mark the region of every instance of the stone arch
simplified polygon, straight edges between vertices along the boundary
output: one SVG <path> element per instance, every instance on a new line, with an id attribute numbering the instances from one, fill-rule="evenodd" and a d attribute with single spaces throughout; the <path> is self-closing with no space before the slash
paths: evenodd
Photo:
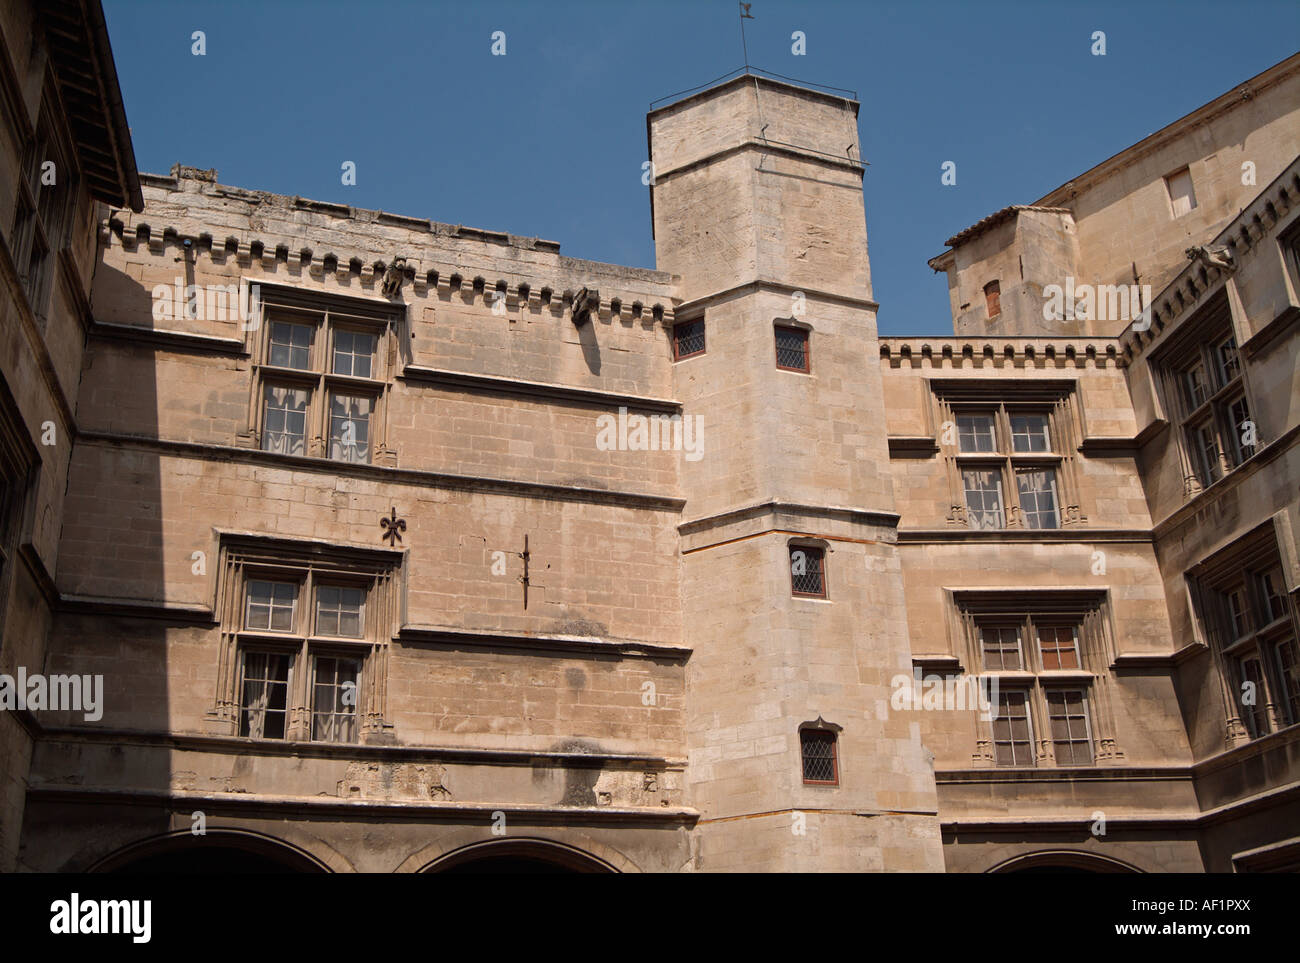
<path id="1" fill-rule="evenodd" d="M 580 837 L 573 842 L 563 842 L 538 836 L 485 837 L 481 828 L 460 831 L 422 848 L 407 858 L 396 868 L 394 872 L 436 873 L 455 868 L 481 858 L 513 857 L 553 862 L 560 868 L 580 872 L 640 872 L 639 868 L 628 858 L 613 848 L 585 837 Z"/>
<path id="2" fill-rule="evenodd" d="M 1107 874 L 1142 873 L 1140 868 L 1111 856 L 1066 849 L 1058 849 L 1021 854 L 1005 860 L 986 871 L 992 873 L 1036 872 L 1081 872 Z"/>
<path id="3" fill-rule="evenodd" d="M 148 836 L 121 847 L 91 863 L 84 871 L 95 873 L 127 872 L 140 869 L 156 872 L 200 872 L 219 854 L 228 862 L 240 862 L 254 868 L 244 871 L 322 873 L 355 871 L 348 861 L 318 840 L 292 831 L 286 834 L 299 837 L 296 842 L 285 838 L 243 828 L 218 827 L 210 829 L 202 836 L 194 836 L 188 828 Z M 187 870 L 185 862 L 189 855 L 196 856 L 195 869 Z"/>

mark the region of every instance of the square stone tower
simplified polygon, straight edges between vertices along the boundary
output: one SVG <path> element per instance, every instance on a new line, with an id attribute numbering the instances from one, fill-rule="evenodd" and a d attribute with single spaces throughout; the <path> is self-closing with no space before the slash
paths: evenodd
<path id="1" fill-rule="evenodd" d="M 811 871 L 943 870 L 933 769 L 912 713 L 890 709 L 891 680 L 911 672 L 887 442 L 858 150 L 857 101 L 746 73 L 649 113 L 653 216 L 658 267 L 681 277 L 675 332 L 675 393 L 688 417 L 703 417 L 704 457 L 683 463 L 683 612 L 686 641 L 695 649 L 687 668 L 689 801 L 701 810 L 696 865 L 702 870 Z"/>

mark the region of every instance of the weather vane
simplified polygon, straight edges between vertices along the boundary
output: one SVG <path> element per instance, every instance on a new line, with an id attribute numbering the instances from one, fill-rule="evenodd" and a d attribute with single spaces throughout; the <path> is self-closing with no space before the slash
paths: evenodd
<path id="1" fill-rule="evenodd" d="M 740 12 L 740 23 L 742 38 L 742 47 L 744 54 L 745 67 L 747 70 L 749 66 L 744 24 L 744 19 L 756 19 L 749 11 L 752 5 L 751 3 L 739 2 Z"/>

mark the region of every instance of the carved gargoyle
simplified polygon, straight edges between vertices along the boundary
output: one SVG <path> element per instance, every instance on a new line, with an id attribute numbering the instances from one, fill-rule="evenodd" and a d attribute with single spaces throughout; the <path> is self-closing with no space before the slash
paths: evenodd
<path id="1" fill-rule="evenodd" d="M 1236 266 L 1231 250 L 1225 246 L 1211 247 L 1204 245 L 1199 245 L 1186 249 L 1186 254 L 1189 261 L 1199 262 L 1206 268 L 1213 267 L 1223 271 L 1231 272 L 1235 270 Z"/>
<path id="2" fill-rule="evenodd" d="M 406 257 L 399 256 L 395 258 L 392 264 L 388 266 L 382 281 L 381 292 L 385 297 L 393 298 L 399 293 L 406 269 Z"/>
<path id="3" fill-rule="evenodd" d="M 600 301 L 599 291 L 595 289 L 589 289 L 584 286 L 574 295 L 572 303 L 572 320 L 575 325 L 580 326 L 584 324 L 590 319 L 592 312 L 598 310 Z"/>

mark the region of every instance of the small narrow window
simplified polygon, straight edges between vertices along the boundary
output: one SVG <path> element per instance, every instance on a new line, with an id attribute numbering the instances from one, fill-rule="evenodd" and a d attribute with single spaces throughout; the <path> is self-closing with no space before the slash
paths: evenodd
<path id="1" fill-rule="evenodd" d="M 312 740 L 340 743 L 354 743 L 357 739 L 357 709 L 358 681 L 361 665 L 359 660 L 329 657 L 315 657 L 312 708 Z"/>
<path id="2" fill-rule="evenodd" d="M 824 548 L 799 545 L 790 545 L 789 551 L 792 585 L 792 592 L 794 596 L 826 598 L 824 572 Z"/>
<path id="3" fill-rule="evenodd" d="M 1027 695 L 1024 691 L 1004 691 L 999 694 L 998 713 L 992 723 L 995 760 L 997 766 L 1034 766 L 1032 735 Z"/>
<path id="4" fill-rule="evenodd" d="M 1172 208 L 1172 213 L 1175 218 L 1182 216 L 1198 206 L 1189 169 L 1185 168 L 1169 175 L 1165 179 L 1166 185 Z"/>
<path id="5" fill-rule="evenodd" d="M 338 330 L 335 334 L 335 341 L 333 361 L 333 373 L 362 378 L 371 378 L 373 356 L 375 352 L 376 336 L 344 330 Z"/>
<path id="6" fill-rule="evenodd" d="M 803 779 L 804 784 L 829 785 L 838 785 L 837 748 L 836 732 L 814 729 L 802 729 L 800 733 Z"/>
<path id="7" fill-rule="evenodd" d="M 1015 472 L 1018 487 L 1022 521 L 1027 529 L 1055 529 L 1060 528 L 1056 492 L 1056 471 L 1051 468 L 1017 468 Z"/>
<path id="8" fill-rule="evenodd" d="M 673 346 L 674 360 L 679 360 L 705 353 L 705 321 L 701 320 L 675 325 L 673 329 Z"/>
<path id="9" fill-rule="evenodd" d="M 959 450 L 963 453 L 978 453 L 993 452 L 997 449 L 994 414 L 989 413 L 957 414 L 957 421 Z"/>
<path id="10" fill-rule="evenodd" d="M 250 580 L 247 585 L 245 629 L 283 632 L 292 632 L 294 628 L 298 585 L 291 582 L 276 582 L 260 580 Z"/>
<path id="11" fill-rule="evenodd" d="M 334 394 L 330 398 L 330 459 L 354 463 L 366 463 L 370 462 L 369 427 L 370 417 L 373 407 L 372 397 Z"/>
<path id="12" fill-rule="evenodd" d="M 1293 725 L 1300 723 L 1300 648 L 1293 637 L 1278 644 L 1275 653 L 1282 698 L 1288 724 Z"/>
<path id="13" fill-rule="evenodd" d="M 286 654 L 263 652 L 245 652 L 243 659 L 239 735 L 257 739 L 285 739 L 286 733 L 289 673 L 291 657 Z"/>
<path id="14" fill-rule="evenodd" d="M 1001 472 L 998 468 L 964 470 L 963 474 L 968 524 L 972 529 L 1002 529 L 1006 527 L 1003 505 Z"/>
<path id="15" fill-rule="evenodd" d="M 270 343 L 269 362 L 271 366 L 304 370 L 310 368 L 310 352 L 314 331 L 311 325 L 277 321 L 270 323 Z"/>
<path id="16" fill-rule="evenodd" d="M 1266 571 L 1260 572 L 1256 575 L 1262 619 L 1261 624 L 1266 625 L 1287 615 L 1286 594 L 1283 584 L 1281 568 L 1276 566 Z"/>
<path id="17" fill-rule="evenodd" d="M 309 391 L 268 384 L 264 389 L 264 417 L 262 443 L 263 450 L 277 453 L 301 456 L 305 454 L 306 422 L 309 395 Z"/>
<path id="18" fill-rule="evenodd" d="M 1009 670 L 1022 670 L 1024 666 L 1020 641 L 1020 629 L 1016 626 L 985 625 L 980 627 L 981 646 L 986 671 Z"/>
<path id="19" fill-rule="evenodd" d="M 993 280 L 986 284 L 983 289 L 986 300 L 987 316 L 990 320 L 1000 315 L 1000 286 L 999 281 Z"/>
<path id="20" fill-rule="evenodd" d="M 1051 451 L 1048 415 L 1039 413 L 1013 413 L 1009 415 L 1012 434 L 1013 450 L 1018 453 L 1046 453 Z"/>
<path id="21" fill-rule="evenodd" d="M 1267 695 L 1264 681 L 1262 665 L 1258 659 L 1253 657 L 1238 659 L 1238 673 L 1240 682 L 1237 692 L 1243 721 L 1251 738 L 1257 738 L 1270 732 L 1266 709 Z"/>
<path id="22" fill-rule="evenodd" d="M 809 373 L 810 367 L 809 332 L 805 329 L 777 325 L 775 329 L 776 357 L 776 365 L 779 369 Z"/>
<path id="23" fill-rule="evenodd" d="M 359 638 L 363 635 L 364 591 L 360 588 L 322 585 L 317 588 L 316 635 Z"/>
<path id="24" fill-rule="evenodd" d="M 1049 720 L 1057 765 L 1065 766 L 1091 766 L 1094 762 L 1085 695 L 1082 690 L 1051 690 L 1046 693 Z"/>

